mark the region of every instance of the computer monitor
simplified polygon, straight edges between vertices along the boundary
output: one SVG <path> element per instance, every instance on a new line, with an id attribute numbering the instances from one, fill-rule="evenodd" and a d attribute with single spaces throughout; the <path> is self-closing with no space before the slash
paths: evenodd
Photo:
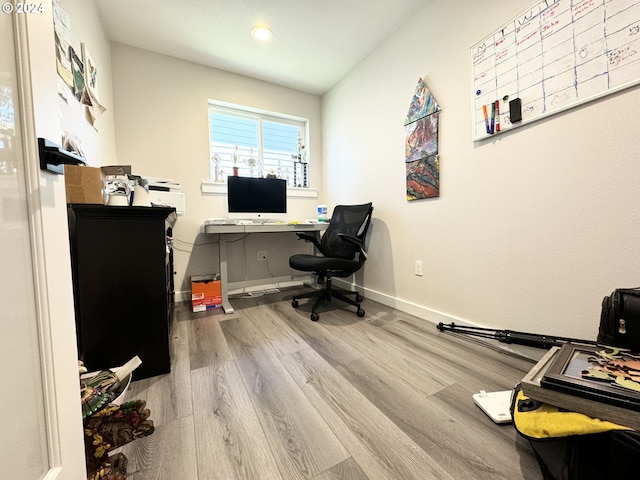
<path id="1" fill-rule="evenodd" d="M 273 217 L 281 219 L 287 212 L 287 188 L 285 179 L 257 178 L 234 176 L 228 176 L 227 181 L 227 194 L 229 218 L 261 219 L 266 220 Z"/>

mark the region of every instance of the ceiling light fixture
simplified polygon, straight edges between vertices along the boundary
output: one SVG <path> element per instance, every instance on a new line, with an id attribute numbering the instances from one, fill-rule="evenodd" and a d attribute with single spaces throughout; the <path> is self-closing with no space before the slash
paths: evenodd
<path id="1" fill-rule="evenodd" d="M 271 29 L 265 25 L 256 25 L 252 27 L 251 32 L 252 36 L 257 40 L 263 42 L 269 41 L 273 37 L 273 33 Z"/>

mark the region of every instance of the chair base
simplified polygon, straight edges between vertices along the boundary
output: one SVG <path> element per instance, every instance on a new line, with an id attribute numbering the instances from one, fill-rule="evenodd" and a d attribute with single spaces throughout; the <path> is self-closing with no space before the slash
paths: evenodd
<path id="1" fill-rule="evenodd" d="M 365 312 L 360 305 L 363 299 L 359 292 L 349 291 L 341 289 L 333 289 L 330 276 L 325 279 L 325 286 L 320 290 L 292 296 L 292 307 L 296 309 L 299 305 L 298 300 L 302 298 L 311 298 L 318 297 L 312 307 L 312 312 L 310 316 L 312 321 L 316 321 L 320 318 L 317 312 L 318 307 L 325 302 L 330 302 L 334 298 L 338 299 L 344 302 L 357 307 L 356 315 L 359 317 L 363 317 Z M 352 294 L 355 298 L 349 298 Z"/>

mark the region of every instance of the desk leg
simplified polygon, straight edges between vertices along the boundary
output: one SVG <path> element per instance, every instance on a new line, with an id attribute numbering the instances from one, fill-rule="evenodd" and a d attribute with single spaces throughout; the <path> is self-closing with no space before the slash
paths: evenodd
<path id="1" fill-rule="evenodd" d="M 234 310 L 229 301 L 228 294 L 228 283 L 227 260 L 227 253 L 226 236 L 223 234 L 219 234 L 219 254 L 220 272 L 221 286 L 222 306 L 225 314 L 230 314 L 234 312 Z"/>

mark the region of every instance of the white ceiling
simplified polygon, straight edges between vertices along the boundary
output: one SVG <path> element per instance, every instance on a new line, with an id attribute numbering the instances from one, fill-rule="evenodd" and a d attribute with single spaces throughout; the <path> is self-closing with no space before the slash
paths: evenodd
<path id="1" fill-rule="evenodd" d="M 107 35 L 111 40 L 213 67 L 264 80 L 313 94 L 324 94 L 423 4 L 423 0 L 94 0 Z M 270 44 L 258 44 L 250 35 L 251 27 L 260 23 L 267 23 L 275 34 Z"/>

